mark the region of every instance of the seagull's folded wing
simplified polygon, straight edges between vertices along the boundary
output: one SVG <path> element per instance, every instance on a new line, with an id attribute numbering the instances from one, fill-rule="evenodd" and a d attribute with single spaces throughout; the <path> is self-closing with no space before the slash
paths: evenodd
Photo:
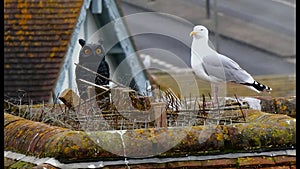
<path id="1" fill-rule="evenodd" d="M 254 79 L 253 80 L 252 76 L 239 66 L 236 62 L 229 58 L 223 55 L 219 54 L 205 56 L 203 56 L 203 67 L 205 71 L 208 76 L 216 78 L 220 80 L 221 81 L 229 81 L 239 83 L 253 83 Z"/>

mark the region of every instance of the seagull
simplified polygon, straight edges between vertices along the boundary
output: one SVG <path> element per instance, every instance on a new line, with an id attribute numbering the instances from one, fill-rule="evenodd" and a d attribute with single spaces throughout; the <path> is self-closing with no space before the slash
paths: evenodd
<path id="1" fill-rule="evenodd" d="M 196 25 L 193 30 L 190 34 L 193 38 L 191 48 L 191 65 L 192 69 L 197 76 L 202 79 L 210 82 L 214 87 L 214 99 L 215 104 L 217 101 L 218 85 L 221 83 L 231 82 L 242 85 L 255 91 L 258 93 L 262 92 L 266 92 L 270 93 L 271 88 L 255 80 L 247 71 L 240 67 L 238 63 L 224 55 L 219 53 L 210 47 L 209 40 L 209 31 L 205 26 L 201 25 Z"/>

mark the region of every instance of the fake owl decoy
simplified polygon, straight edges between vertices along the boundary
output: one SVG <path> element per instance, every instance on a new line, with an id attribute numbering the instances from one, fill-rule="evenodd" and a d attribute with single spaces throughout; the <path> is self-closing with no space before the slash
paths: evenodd
<path id="1" fill-rule="evenodd" d="M 100 40 L 96 43 L 86 43 L 86 41 L 82 39 L 79 39 L 79 43 L 82 47 L 79 53 L 79 64 L 93 71 L 95 71 L 101 75 L 107 78 L 111 77 L 110 76 L 110 73 L 109 66 L 105 59 L 105 51 L 101 40 Z M 76 73 L 76 80 L 79 93 L 80 97 L 85 100 L 87 99 L 87 89 L 88 85 L 78 80 L 80 79 L 87 80 L 85 81 L 93 82 L 98 85 L 108 85 L 110 81 L 106 79 L 101 77 L 100 76 L 81 68 L 77 66 L 75 71 Z"/>

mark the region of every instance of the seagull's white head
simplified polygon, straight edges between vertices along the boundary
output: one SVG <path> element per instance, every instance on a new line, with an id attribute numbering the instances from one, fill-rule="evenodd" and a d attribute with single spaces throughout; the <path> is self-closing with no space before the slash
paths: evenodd
<path id="1" fill-rule="evenodd" d="M 207 38 L 208 40 L 209 34 L 208 29 L 205 27 L 201 25 L 198 25 L 194 27 L 192 33 L 191 31 L 190 36 L 192 36 L 197 39 L 203 38 Z"/>

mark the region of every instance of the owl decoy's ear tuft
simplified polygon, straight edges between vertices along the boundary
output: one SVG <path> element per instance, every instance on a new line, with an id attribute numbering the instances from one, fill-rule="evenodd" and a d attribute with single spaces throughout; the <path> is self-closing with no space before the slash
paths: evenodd
<path id="1" fill-rule="evenodd" d="M 86 40 L 80 39 L 79 38 L 79 43 L 81 46 L 82 48 L 84 46 L 86 42 L 84 41 Z"/>

